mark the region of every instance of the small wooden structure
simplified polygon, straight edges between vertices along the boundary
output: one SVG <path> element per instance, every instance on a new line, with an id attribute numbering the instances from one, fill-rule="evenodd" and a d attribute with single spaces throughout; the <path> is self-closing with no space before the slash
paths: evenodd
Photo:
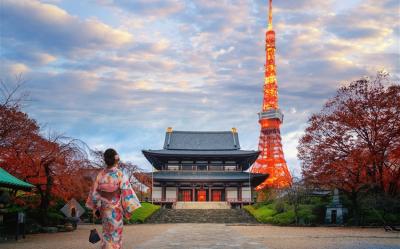
<path id="1" fill-rule="evenodd" d="M 344 223 L 344 219 L 346 216 L 348 212 L 347 208 L 344 207 L 341 203 L 339 197 L 339 193 L 337 189 L 334 189 L 334 193 L 332 203 L 326 207 L 325 223 L 330 224 L 342 224 Z"/>
<path id="2" fill-rule="evenodd" d="M 25 239 L 25 219 L 26 221 L 25 213 L 21 212 L 15 213 L 9 213 L 6 208 L 4 208 L 5 203 L 1 203 L 2 202 L 8 202 L 1 197 L 1 196 L 5 195 L 5 190 L 1 188 L 3 188 L 16 190 L 31 191 L 34 186 L 17 178 L 10 174 L 2 168 L 0 167 L 0 205 L 1 205 L 0 210 L 0 236 L 6 232 L 10 232 L 9 226 L 15 229 L 15 239 L 17 240 L 20 234 Z"/>

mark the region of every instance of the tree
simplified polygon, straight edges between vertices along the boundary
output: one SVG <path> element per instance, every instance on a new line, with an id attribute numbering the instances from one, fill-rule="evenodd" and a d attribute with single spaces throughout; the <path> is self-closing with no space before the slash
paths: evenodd
<path id="1" fill-rule="evenodd" d="M 31 118 L 21 110 L 21 102 L 25 99 L 19 93 L 20 84 L 13 88 L 8 87 L 5 83 L 1 81 L 0 88 L 1 92 L 0 107 L 0 166 L 20 178 L 35 185 L 34 193 L 39 196 L 39 202 L 30 204 L 39 206 L 42 213 L 43 222 L 45 222 L 46 214 L 52 200 L 56 198 L 67 200 L 73 197 L 80 199 L 86 198 L 89 188 L 86 170 L 93 168 L 87 156 L 86 150 L 87 146 L 81 141 L 54 134 L 46 138 L 40 134 L 40 129 L 35 120 Z"/>
<path id="2" fill-rule="evenodd" d="M 0 107 L 14 108 L 19 109 L 24 102 L 28 101 L 29 92 L 22 92 L 20 91 L 23 86 L 26 82 L 23 78 L 21 73 L 15 77 L 15 82 L 16 83 L 11 86 L 1 79 L 0 80 Z"/>
<path id="3" fill-rule="evenodd" d="M 307 199 L 309 196 L 309 192 L 304 182 L 298 179 L 294 178 L 291 186 L 289 187 L 284 190 L 285 198 L 286 198 L 288 203 L 293 206 L 294 213 L 295 217 L 295 222 L 298 226 L 299 222 L 299 216 L 300 204 L 304 203 Z"/>
<path id="4" fill-rule="evenodd" d="M 35 120 L 29 118 L 27 114 L 21 111 L 21 106 L 22 102 L 26 101 L 28 94 L 26 93 L 19 93 L 19 91 L 24 82 L 21 76 L 18 76 L 16 84 L 12 87 L 8 86 L 4 81 L 0 80 L 0 151 L 3 155 L 6 152 L 5 149 L 14 147 L 18 147 L 18 144 L 26 144 L 29 139 L 39 134 L 39 127 Z"/>
<path id="5" fill-rule="evenodd" d="M 39 201 L 38 205 L 42 213 L 43 222 L 46 223 L 46 214 L 52 200 L 55 198 L 67 200 L 73 197 L 77 199 L 84 199 L 89 191 L 88 181 L 82 171 L 91 166 L 84 151 L 77 140 L 55 135 L 46 139 L 40 136 L 31 136 L 26 143 L 20 143 L 8 149 L 7 157 L 3 157 L 3 167 L 18 176 L 35 185 L 35 191 L 39 196 Z"/>
<path id="6" fill-rule="evenodd" d="M 310 118 L 304 135 L 300 140 L 298 148 L 298 156 L 302 164 L 302 174 L 307 183 L 339 189 L 348 194 L 356 208 L 359 193 L 373 189 L 392 196 L 399 194 L 400 186 L 400 166 L 399 162 L 400 136 L 400 86 L 389 82 L 389 75 L 381 72 L 374 79 L 366 78 L 360 79 L 340 88 L 335 96 L 327 102 L 321 111 Z"/>

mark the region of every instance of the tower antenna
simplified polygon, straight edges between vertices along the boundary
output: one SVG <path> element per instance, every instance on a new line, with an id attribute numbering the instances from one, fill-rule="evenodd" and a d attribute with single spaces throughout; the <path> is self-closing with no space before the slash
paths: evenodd
<path id="1" fill-rule="evenodd" d="M 268 26 L 268 30 L 272 30 L 272 0 L 269 0 L 269 11 Z"/>

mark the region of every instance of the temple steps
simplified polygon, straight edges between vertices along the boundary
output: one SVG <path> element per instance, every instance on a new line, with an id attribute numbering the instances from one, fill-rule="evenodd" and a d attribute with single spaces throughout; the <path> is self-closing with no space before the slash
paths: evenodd
<path id="1" fill-rule="evenodd" d="M 257 221 L 243 209 L 170 209 L 162 208 L 155 214 L 146 221 L 146 223 L 247 223 L 257 223 Z"/>
<path id="2" fill-rule="evenodd" d="M 229 203 L 227 202 L 176 202 L 174 206 L 172 207 L 175 209 L 230 209 L 231 207 Z"/>

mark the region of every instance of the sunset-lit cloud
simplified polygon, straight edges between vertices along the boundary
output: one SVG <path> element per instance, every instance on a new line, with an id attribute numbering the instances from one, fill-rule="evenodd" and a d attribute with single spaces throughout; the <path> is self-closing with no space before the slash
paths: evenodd
<path id="1" fill-rule="evenodd" d="M 112 0 L 78 1 L 61 0 L 53 1 L 19 1 L 3 0 L 1 6 L 1 59 L 0 78 L 11 82 L 16 74 L 22 73 L 27 81 L 26 87 L 34 101 L 24 109 L 48 128 L 83 140 L 94 148 L 115 147 L 124 157 L 150 170 L 149 164 L 141 154 L 140 149 L 161 148 L 166 127 L 171 126 L 177 130 L 228 130 L 232 127 L 238 128 L 242 149 L 257 149 L 259 131 L 257 113 L 261 109 L 267 5 L 267 1 L 259 0 L 210 1 L 184 0 Z M 339 86 L 365 75 L 374 75 L 378 69 L 385 68 L 397 82 L 400 78 L 399 45 L 400 27 L 398 16 L 400 9 L 398 0 L 368 1 L 357 0 L 341 1 L 296 0 L 292 1 L 274 1 L 274 15 L 273 26 L 276 32 L 276 56 L 280 107 L 285 115 L 281 130 L 285 154 L 290 170 L 296 174 L 300 174 L 300 165 L 296 158 L 298 139 L 303 133 L 307 120 L 313 112 L 319 111 L 326 100 L 333 96 Z"/>

